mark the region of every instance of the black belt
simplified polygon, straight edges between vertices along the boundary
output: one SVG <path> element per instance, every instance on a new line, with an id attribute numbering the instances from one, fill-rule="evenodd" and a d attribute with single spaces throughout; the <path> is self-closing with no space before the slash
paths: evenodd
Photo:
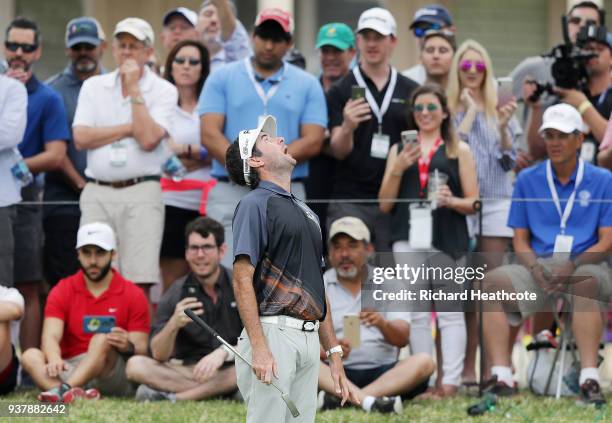
<path id="1" fill-rule="evenodd" d="M 114 188 L 123 188 L 132 186 L 142 182 L 153 181 L 160 182 L 160 176 L 154 175 L 146 176 L 134 178 L 126 180 L 118 181 L 103 181 L 92 178 L 87 178 L 87 181 L 103 186 L 108 186 Z"/>

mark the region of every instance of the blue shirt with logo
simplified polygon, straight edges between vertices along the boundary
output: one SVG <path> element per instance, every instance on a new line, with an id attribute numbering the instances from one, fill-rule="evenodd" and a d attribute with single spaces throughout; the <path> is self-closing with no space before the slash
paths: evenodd
<path id="1" fill-rule="evenodd" d="M 266 94 L 273 85 L 279 84 L 277 91 L 268 101 L 267 113 L 274 116 L 277 121 L 277 135 L 283 137 L 288 145 L 300 137 L 300 127 L 304 124 L 314 124 L 327 127 L 327 108 L 323 90 L 315 77 L 288 63 L 284 63 L 283 68 L 269 78 L 261 78 L 255 72 L 255 78 L 260 82 Z M 220 71 L 212 73 L 206 81 L 199 99 L 198 114 L 215 113 L 225 115 L 224 136 L 233 143 L 241 130 L 257 128 L 259 116 L 264 114 L 264 105 L 248 75 L 245 63 L 241 60 L 224 66 Z M 293 172 L 293 179 L 308 177 L 308 163 L 302 162 L 297 165 Z M 217 161 L 213 160 L 212 177 L 228 177 L 225 168 Z"/>
<path id="2" fill-rule="evenodd" d="M 28 94 L 27 123 L 23 141 L 18 146 L 19 150 L 24 158 L 28 158 L 36 155 L 44 151 L 44 145 L 48 142 L 62 140 L 67 141 L 70 137 L 70 132 L 68 126 L 65 109 L 62 99 L 57 92 L 45 84 L 38 81 L 34 75 L 27 81 L 26 86 Z"/>
<path id="3" fill-rule="evenodd" d="M 548 256 L 553 254 L 556 235 L 560 234 L 560 223 L 561 219 L 552 199 L 546 176 L 546 160 L 536 166 L 523 170 L 519 175 L 515 184 L 508 222 L 509 227 L 528 229 L 530 234 L 531 247 L 538 256 Z M 598 242 L 598 228 L 612 226 L 612 172 L 585 162 L 584 176 L 577 190 L 573 208 L 567 222 L 565 234 L 573 237 L 572 255 L 580 254 Z M 563 185 L 558 179 L 553 168 L 553 179 L 560 201 L 561 211 L 565 210 L 567 201 L 574 189 L 578 167 L 577 165 L 567 184 Z M 519 201 L 525 199 L 541 199 L 541 201 Z M 607 200 L 608 202 L 596 201 L 594 200 Z"/>

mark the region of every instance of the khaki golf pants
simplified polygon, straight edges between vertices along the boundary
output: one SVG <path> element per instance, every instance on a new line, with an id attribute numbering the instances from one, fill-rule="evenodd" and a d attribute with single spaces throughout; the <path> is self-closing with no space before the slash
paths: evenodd
<path id="1" fill-rule="evenodd" d="M 277 389 L 258 380 L 250 367 L 236 356 L 236 367 L 238 387 L 247 405 L 247 423 L 278 423 L 285 422 L 298 423 L 315 421 L 318 377 L 319 371 L 319 339 L 318 332 L 304 332 L 300 330 L 272 324 L 262 323 L 263 332 L 278 367 L 278 379 L 274 379 L 275 384 L 287 393 L 301 414 L 294 419 Z M 252 348 L 244 328 L 238 341 L 237 350 L 248 360 L 252 360 Z"/>

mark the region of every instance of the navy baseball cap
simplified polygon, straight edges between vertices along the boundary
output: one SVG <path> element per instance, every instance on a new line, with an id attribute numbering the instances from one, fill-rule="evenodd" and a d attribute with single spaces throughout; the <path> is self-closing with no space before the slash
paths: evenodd
<path id="1" fill-rule="evenodd" d="M 73 19 L 67 24 L 65 37 L 66 47 L 70 48 L 77 44 L 82 43 L 90 44 L 96 46 L 100 45 L 105 39 L 104 33 L 99 23 L 95 18 L 89 17 L 80 17 Z"/>
<path id="2" fill-rule="evenodd" d="M 417 10 L 413 18 L 413 21 L 409 28 L 412 29 L 417 25 L 423 23 L 433 24 L 437 24 L 441 27 L 451 26 L 453 25 L 452 20 L 450 14 L 446 8 L 442 6 L 437 4 L 433 4 L 421 8 Z"/>

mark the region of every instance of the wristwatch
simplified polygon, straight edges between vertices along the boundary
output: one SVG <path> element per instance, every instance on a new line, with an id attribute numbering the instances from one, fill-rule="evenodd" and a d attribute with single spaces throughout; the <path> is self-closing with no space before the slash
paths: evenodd
<path id="1" fill-rule="evenodd" d="M 343 351 L 341 346 L 340 345 L 336 345 L 325 352 L 326 353 L 326 357 L 329 358 L 332 354 L 337 353 L 339 353 L 341 359 L 343 356 Z"/>
<path id="2" fill-rule="evenodd" d="M 133 97 L 131 99 L 131 103 L 134 104 L 140 104 L 144 105 L 145 103 L 144 99 L 140 94 L 139 96 Z"/>

